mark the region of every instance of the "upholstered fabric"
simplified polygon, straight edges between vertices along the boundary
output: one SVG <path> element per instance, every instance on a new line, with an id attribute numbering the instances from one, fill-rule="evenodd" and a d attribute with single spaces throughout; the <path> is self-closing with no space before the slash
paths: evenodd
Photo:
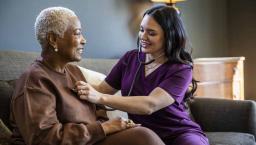
<path id="1" fill-rule="evenodd" d="M 89 84 L 96 85 L 100 84 L 105 78 L 107 76 L 103 74 L 98 72 L 87 69 L 83 67 L 78 66 L 81 71 L 83 74 L 86 80 Z"/>
<path id="2" fill-rule="evenodd" d="M 248 100 L 242 101 L 237 100 L 237 101 L 233 100 L 215 99 L 207 99 L 203 98 L 199 99 L 199 98 L 194 101 L 194 102 L 190 104 L 190 108 L 193 116 L 194 116 L 195 121 L 199 123 L 204 131 L 211 132 L 235 132 L 248 133 L 252 134 L 256 137 L 256 102 Z"/>
<path id="3" fill-rule="evenodd" d="M 255 143 L 255 139 L 253 135 L 251 134 L 246 133 L 228 132 L 206 132 L 207 135 L 210 140 L 210 144 L 213 145 L 256 145 Z"/>
<path id="4" fill-rule="evenodd" d="M 34 52 L 25 52 L 7 51 L 0 51 L 0 80 L 13 80 L 18 78 L 25 70 L 36 58 L 40 56 L 40 53 Z M 78 65 L 94 71 L 102 73 L 106 75 L 107 75 L 113 66 L 117 61 L 117 59 L 94 59 L 86 58 L 81 61 L 74 64 L 78 64 Z"/>
<path id="5" fill-rule="evenodd" d="M 12 134 L 8 127 L 3 123 L 1 119 L 0 120 L 0 145 L 8 145 L 10 141 L 11 134 Z"/>
<path id="6" fill-rule="evenodd" d="M 9 127 L 10 127 L 9 122 L 9 118 L 10 104 L 10 100 L 13 89 L 12 86 L 5 81 L 0 81 L 0 120 L 1 118 L 3 122 Z"/>
<path id="7" fill-rule="evenodd" d="M 39 53 L 25 52 L 20 52 L 18 53 L 14 51 L 1 51 L 0 54 L 0 80 L 12 80 L 16 79 L 23 73 L 27 66 L 31 64 L 36 57 L 40 56 L 40 54 Z"/>
<path id="8" fill-rule="evenodd" d="M 94 71 L 102 73 L 106 75 L 108 74 L 113 66 L 113 65 L 117 63 L 117 59 L 96 59 L 90 58 L 86 58 L 81 61 L 77 63 L 78 65 Z"/>

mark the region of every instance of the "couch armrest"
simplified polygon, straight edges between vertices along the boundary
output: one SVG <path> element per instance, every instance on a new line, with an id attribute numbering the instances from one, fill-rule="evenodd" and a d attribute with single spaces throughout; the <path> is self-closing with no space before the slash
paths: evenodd
<path id="1" fill-rule="evenodd" d="M 190 110 L 196 122 L 200 124 L 203 130 L 209 132 L 240 132 L 253 134 L 256 139 L 256 103 L 255 101 L 247 100 L 243 101 L 239 100 L 228 100 L 222 99 L 202 98 L 196 98 L 189 104 Z"/>

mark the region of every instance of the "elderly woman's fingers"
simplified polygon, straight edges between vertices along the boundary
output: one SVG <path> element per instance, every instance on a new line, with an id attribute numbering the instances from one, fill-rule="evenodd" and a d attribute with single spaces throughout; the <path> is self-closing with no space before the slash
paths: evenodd
<path id="1" fill-rule="evenodd" d="M 128 119 L 121 117 L 118 118 L 122 121 L 122 123 L 125 127 L 126 129 L 135 127 L 140 126 L 142 125 L 140 124 L 136 124 L 130 119 Z"/>
<path id="2" fill-rule="evenodd" d="M 135 127 L 136 124 L 131 120 L 129 119 L 125 121 L 126 125 L 126 128 L 130 128 Z"/>
<path id="3" fill-rule="evenodd" d="M 110 134 L 115 132 L 119 132 L 119 131 L 131 128 L 138 126 L 139 126 L 139 124 L 135 124 L 132 120 L 121 117 L 120 117 L 110 120 L 107 121 L 102 123 L 101 126 L 102 124 L 103 129 L 106 134 Z"/>

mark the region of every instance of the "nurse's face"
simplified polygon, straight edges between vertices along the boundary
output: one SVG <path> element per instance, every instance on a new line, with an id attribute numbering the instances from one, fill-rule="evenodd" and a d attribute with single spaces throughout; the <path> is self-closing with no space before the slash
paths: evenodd
<path id="1" fill-rule="evenodd" d="M 164 52 L 164 41 L 165 41 L 163 29 L 161 27 L 155 20 L 154 18 L 148 15 L 145 15 L 142 21 L 140 26 L 139 37 L 139 41 L 142 51 L 142 52 L 147 53 L 154 55 L 156 55 L 160 54 Z"/>

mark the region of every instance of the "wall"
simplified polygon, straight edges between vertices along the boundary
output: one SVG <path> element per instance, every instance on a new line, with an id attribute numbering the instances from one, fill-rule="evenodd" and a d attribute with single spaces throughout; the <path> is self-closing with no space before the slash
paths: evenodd
<path id="1" fill-rule="evenodd" d="M 255 58 L 256 50 L 256 1 L 254 0 L 228 0 L 228 5 L 227 9 L 228 13 L 228 37 L 229 39 L 228 44 L 229 52 L 228 52 L 230 56 L 245 56 L 245 66 L 244 70 L 245 78 L 245 95 L 246 99 L 251 99 L 256 100 L 256 68 L 255 66 L 256 62 Z"/>
<path id="2" fill-rule="evenodd" d="M 192 45 L 194 49 L 193 51 L 193 55 L 195 58 L 200 57 L 219 57 L 227 55 L 227 27 L 226 0 L 188 0 L 177 5 L 182 13 L 183 19 L 187 29 Z"/>
<path id="3" fill-rule="evenodd" d="M 118 57 L 122 54 L 129 49 L 133 48 L 135 45 L 131 36 L 127 29 L 127 26 L 129 14 L 126 9 L 125 5 L 121 2 L 119 2 L 124 0 L 53 0 L 35 0 L 9 0 L 5 1 L 0 1 L 0 21 L 1 19 L 0 28 L 0 39 L 1 37 L 0 45 L 0 49 L 10 49 L 28 51 L 41 51 L 40 47 L 35 38 L 33 28 L 35 19 L 41 10 L 47 7 L 54 6 L 62 6 L 67 7 L 75 11 L 80 18 L 82 25 L 84 33 L 88 41 L 86 48 L 86 57 L 114 58 Z"/>
<path id="4" fill-rule="evenodd" d="M 65 6 L 75 11 L 81 20 L 84 32 L 88 41 L 86 48 L 85 56 L 95 58 L 118 58 L 126 51 L 136 47 L 134 36 L 129 32 L 128 28 L 131 12 L 127 7 L 127 0 L 53 0 L 36 1 L 32 0 L 9 0 L 4 2 L 0 1 L 0 39 L 0 49 L 10 49 L 28 51 L 40 51 L 40 48 L 34 36 L 34 32 L 33 27 L 35 19 L 39 12 L 44 8 L 51 6 Z M 226 47 L 225 4 L 226 0 L 188 0 L 187 2 L 181 3 L 178 6 L 182 12 L 183 18 L 194 48 L 194 57 L 224 56 L 226 53 Z M 218 6 L 218 13 L 213 9 Z"/>

